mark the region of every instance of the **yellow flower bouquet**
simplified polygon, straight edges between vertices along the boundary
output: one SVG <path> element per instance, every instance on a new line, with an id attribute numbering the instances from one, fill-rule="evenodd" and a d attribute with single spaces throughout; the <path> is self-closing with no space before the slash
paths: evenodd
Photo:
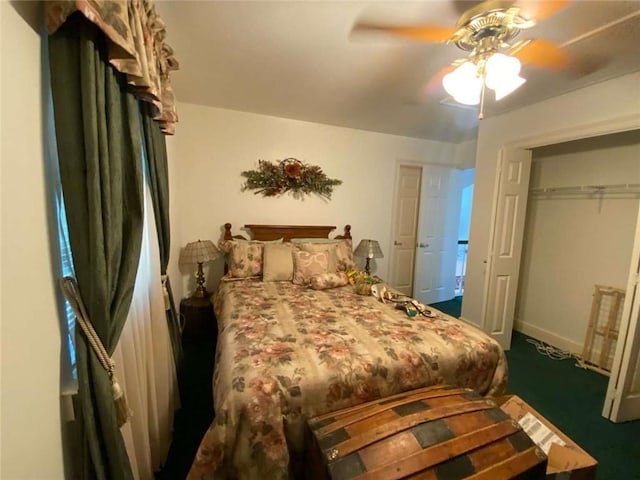
<path id="1" fill-rule="evenodd" d="M 348 270 L 346 274 L 350 284 L 353 284 L 357 293 L 363 295 L 371 295 L 371 286 L 375 284 L 380 282 L 380 280 L 370 275 L 363 271 L 352 269 L 354 270 Z"/>

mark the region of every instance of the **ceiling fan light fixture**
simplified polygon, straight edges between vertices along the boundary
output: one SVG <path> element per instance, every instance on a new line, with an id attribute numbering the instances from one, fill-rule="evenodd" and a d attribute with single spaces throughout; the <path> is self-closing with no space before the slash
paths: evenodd
<path id="1" fill-rule="evenodd" d="M 481 88 L 481 83 L 480 87 L 476 89 L 467 89 L 453 96 L 454 100 L 461 104 L 465 105 L 469 105 L 471 106 L 480 104 Z"/>
<path id="2" fill-rule="evenodd" d="M 458 102 L 467 105 L 477 105 L 480 101 L 480 96 L 482 88 L 482 80 L 477 73 L 477 66 L 472 62 L 465 62 L 454 70 L 443 77 L 443 86 L 447 93 L 453 97 Z"/>
<path id="3" fill-rule="evenodd" d="M 487 84 L 491 89 L 490 82 L 494 81 L 499 81 L 503 78 L 507 77 L 509 78 L 518 76 L 521 69 L 521 62 L 515 57 L 514 57 L 500 53 L 495 53 L 487 59 L 485 66 L 485 70 L 487 78 Z"/>
<path id="4" fill-rule="evenodd" d="M 486 86 L 495 91 L 496 101 L 500 100 L 511 93 L 524 84 L 527 81 L 519 75 L 521 68 L 521 63 L 517 58 L 500 53 L 495 53 L 488 58 L 485 65 L 485 78 Z"/>
<path id="5" fill-rule="evenodd" d="M 477 105 L 483 102 L 483 96 L 484 87 L 492 89 L 495 93 L 496 102 L 500 100 L 517 89 L 525 83 L 526 79 L 520 76 L 521 64 L 517 58 L 500 53 L 493 53 L 486 59 L 471 59 L 466 61 L 451 72 L 444 76 L 442 81 L 444 89 L 459 103 L 466 105 Z M 484 117 L 480 108 L 480 118 Z"/>
<path id="6" fill-rule="evenodd" d="M 525 78 L 519 76 L 515 76 L 504 81 L 492 87 L 491 87 L 495 92 L 495 96 L 497 102 L 517 89 L 521 86 L 526 82 Z"/>

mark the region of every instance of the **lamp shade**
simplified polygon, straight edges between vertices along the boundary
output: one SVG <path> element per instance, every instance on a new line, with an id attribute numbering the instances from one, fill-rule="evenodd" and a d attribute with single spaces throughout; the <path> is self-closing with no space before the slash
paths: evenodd
<path id="1" fill-rule="evenodd" d="M 209 240 L 203 241 L 200 240 L 188 243 L 185 248 L 181 251 L 179 259 L 179 264 L 186 265 L 202 263 L 206 263 L 213 260 L 219 256 L 220 252 L 218 248 Z"/>
<path id="2" fill-rule="evenodd" d="M 373 258 L 383 258 L 383 254 L 378 241 L 369 239 L 364 239 L 360 241 L 360 242 L 354 252 L 354 256 L 362 257 L 370 259 Z"/>

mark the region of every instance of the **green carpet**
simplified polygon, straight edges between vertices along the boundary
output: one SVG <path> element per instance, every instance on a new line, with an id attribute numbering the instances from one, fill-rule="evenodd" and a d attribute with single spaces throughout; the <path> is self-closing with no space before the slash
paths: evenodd
<path id="1" fill-rule="evenodd" d="M 512 347 L 507 353 L 509 368 L 509 392 L 521 397 L 585 450 L 599 462 L 596 478 L 600 480 L 640 480 L 640 420 L 617 424 L 601 416 L 608 381 L 608 377 L 589 370 L 577 367 L 574 359 L 554 360 L 537 352 L 535 346 L 527 342 L 528 337 L 515 331 L 512 338 Z"/>
<path id="2" fill-rule="evenodd" d="M 214 359 L 215 344 L 207 339 L 197 341 L 183 341 L 184 356 L 182 365 L 178 373 L 178 377 L 181 400 L 181 408 L 176 413 L 174 420 L 173 440 L 164 467 L 155 476 L 155 480 L 182 480 L 186 477 L 200 442 L 213 418 L 213 401 L 212 378 Z"/>
<path id="3" fill-rule="evenodd" d="M 437 309 L 454 317 L 459 318 L 461 314 L 462 300 L 463 296 L 456 296 L 452 300 L 436 303 L 430 305 Z"/>

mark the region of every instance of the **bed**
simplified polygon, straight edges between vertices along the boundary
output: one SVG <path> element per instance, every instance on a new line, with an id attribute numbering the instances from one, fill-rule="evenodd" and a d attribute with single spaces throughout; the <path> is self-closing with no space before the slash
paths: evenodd
<path id="1" fill-rule="evenodd" d="M 433 318 L 420 315 L 412 318 L 391 303 L 383 303 L 371 295 L 359 295 L 352 285 L 317 290 L 291 281 L 267 281 L 271 252 L 281 249 L 262 242 L 286 243 L 295 238 L 327 237 L 335 227 L 247 225 L 255 241 L 249 242 L 231 234 L 231 224 L 225 224 L 224 242 L 237 242 L 255 249 L 242 264 L 247 277 L 225 275 L 213 298 L 219 329 L 214 376 L 214 420 L 202 440 L 187 478 L 290 478 L 305 468 L 298 463 L 304 450 L 304 426 L 307 418 L 415 388 L 443 383 L 471 388 L 484 395 L 504 394 L 507 380 L 506 357 L 498 343 L 478 329 L 436 310 L 432 310 Z M 343 235 L 335 237 L 351 251 L 351 227 L 347 226 Z M 263 259 L 265 269 L 262 276 L 251 275 Z"/>

